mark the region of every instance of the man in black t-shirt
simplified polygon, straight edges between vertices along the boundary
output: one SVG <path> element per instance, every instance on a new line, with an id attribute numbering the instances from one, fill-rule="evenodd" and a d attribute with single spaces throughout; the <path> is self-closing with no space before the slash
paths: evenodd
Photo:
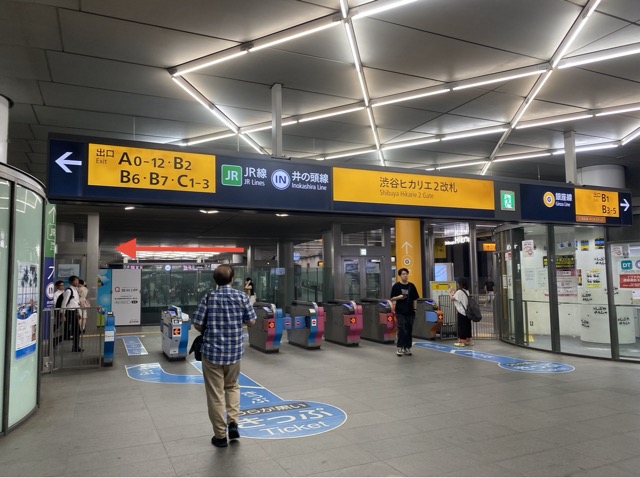
<path id="1" fill-rule="evenodd" d="M 415 315 L 419 294 L 414 284 L 408 281 L 409 271 L 405 267 L 398 270 L 399 281 L 393 285 L 391 292 L 391 301 L 395 301 L 395 310 L 397 322 L 397 356 L 408 355 L 412 355 L 411 349 L 412 345 L 412 332 L 415 319 Z"/>
<path id="2" fill-rule="evenodd" d="M 493 302 L 494 296 L 494 288 L 495 284 L 491 276 L 487 276 L 487 279 L 484 286 L 484 291 L 487 296 L 487 305 L 489 305 Z"/>

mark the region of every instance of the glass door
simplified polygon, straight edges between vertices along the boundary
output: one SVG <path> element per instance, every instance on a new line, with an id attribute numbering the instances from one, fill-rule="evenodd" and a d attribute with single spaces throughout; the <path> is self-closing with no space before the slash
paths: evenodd
<path id="1" fill-rule="evenodd" d="M 374 257 L 356 257 L 352 258 L 344 258 L 342 270 L 343 276 L 343 297 L 347 300 L 352 300 L 359 301 L 363 298 L 380 298 L 382 294 L 382 269 L 383 259 Z"/>

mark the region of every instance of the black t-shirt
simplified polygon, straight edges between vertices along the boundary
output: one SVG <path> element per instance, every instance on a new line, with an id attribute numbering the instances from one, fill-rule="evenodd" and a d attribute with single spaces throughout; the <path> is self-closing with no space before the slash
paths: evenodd
<path id="1" fill-rule="evenodd" d="M 248 284 L 249 288 L 247 289 L 245 289 L 245 290 L 249 296 L 255 295 L 254 290 L 254 285 L 252 281 L 249 281 L 245 286 L 245 288 Z"/>
<path id="2" fill-rule="evenodd" d="M 414 284 L 410 282 L 403 284 L 398 282 L 393 285 L 391 292 L 391 297 L 396 297 L 402 294 L 407 295 L 407 299 L 400 299 L 396 301 L 396 306 L 395 308 L 396 312 L 405 315 L 409 315 L 414 314 L 414 301 L 420 297 Z"/>
<path id="3" fill-rule="evenodd" d="M 494 291 L 494 287 L 495 283 L 492 281 L 487 281 L 485 284 L 486 290 L 487 292 L 491 292 Z"/>

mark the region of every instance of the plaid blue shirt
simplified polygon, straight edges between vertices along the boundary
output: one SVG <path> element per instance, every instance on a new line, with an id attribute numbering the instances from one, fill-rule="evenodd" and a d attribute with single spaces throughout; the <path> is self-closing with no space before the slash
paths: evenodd
<path id="1" fill-rule="evenodd" d="M 202 350 L 203 355 L 209 362 L 219 365 L 227 365 L 235 363 L 241 359 L 243 352 L 243 342 L 242 331 L 243 323 L 247 323 L 257 318 L 248 296 L 243 292 L 237 291 L 229 285 L 224 285 L 208 295 L 208 304 L 205 303 L 207 296 L 202 299 L 194 315 L 194 324 L 200 326 L 206 322 Z"/>

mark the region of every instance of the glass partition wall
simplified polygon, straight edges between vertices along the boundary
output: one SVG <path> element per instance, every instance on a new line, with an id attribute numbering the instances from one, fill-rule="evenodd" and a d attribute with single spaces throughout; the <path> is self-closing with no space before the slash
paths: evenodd
<path id="1" fill-rule="evenodd" d="M 496 283 L 501 293 L 497 295 L 496 306 L 500 318 L 500 336 L 502 340 L 518 345 L 555 352 L 596 357 L 640 360 L 640 243 L 628 242 L 607 244 L 607 229 L 600 226 L 526 225 L 497 228 L 493 237 L 497 244 L 496 259 L 498 275 Z"/>

